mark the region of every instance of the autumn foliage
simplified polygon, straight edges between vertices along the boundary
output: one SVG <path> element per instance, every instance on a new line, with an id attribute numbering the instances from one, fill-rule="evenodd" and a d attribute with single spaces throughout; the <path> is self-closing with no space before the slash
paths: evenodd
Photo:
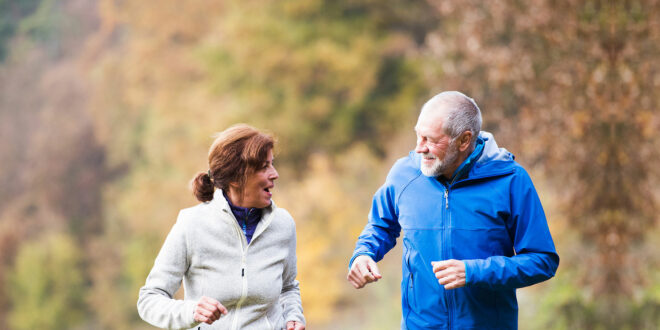
<path id="1" fill-rule="evenodd" d="M 348 261 L 356 238 L 365 223 L 371 198 L 393 162 L 414 147 L 413 126 L 421 104 L 441 90 L 461 90 L 477 100 L 484 114 L 484 127 L 530 171 L 541 196 L 562 261 L 555 279 L 520 292 L 520 328 L 653 329 L 660 321 L 660 284 L 657 218 L 660 111 L 656 92 L 660 86 L 660 3 L 656 1 L 558 1 L 258 0 L 189 1 L 39 0 L 16 1 L 0 0 L 0 328 L 19 329 L 103 328 L 112 329 L 150 328 L 136 316 L 136 296 L 179 209 L 197 203 L 186 186 L 193 174 L 207 169 L 206 154 L 214 133 L 241 121 L 272 132 L 278 138 L 275 155 L 279 176 L 273 199 L 291 212 L 297 222 L 299 276 L 305 313 L 311 329 L 397 329 L 400 317 L 398 247 L 381 263 L 384 279 L 358 292 L 345 282 Z"/>

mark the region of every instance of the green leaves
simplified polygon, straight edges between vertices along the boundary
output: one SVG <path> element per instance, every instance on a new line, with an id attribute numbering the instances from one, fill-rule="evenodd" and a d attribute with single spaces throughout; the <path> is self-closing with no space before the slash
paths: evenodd
<path id="1" fill-rule="evenodd" d="M 55 232 L 46 234 L 39 239 L 22 244 L 16 258 L 15 264 L 8 274 L 7 289 L 13 305 L 9 315 L 9 324 L 12 329 L 58 329 L 71 328 L 81 323 L 84 319 L 86 309 L 84 303 L 84 280 L 82 266 L 83 257 L 81 249 L 71 237 L 65 234 Z"/>

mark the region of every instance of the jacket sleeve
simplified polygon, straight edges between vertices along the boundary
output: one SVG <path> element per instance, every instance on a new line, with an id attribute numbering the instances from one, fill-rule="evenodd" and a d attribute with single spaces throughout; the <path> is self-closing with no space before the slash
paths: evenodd
<path id="1" fill-rule="evenodd" d="M 546 280 L 554 276 L 559 263 L 559 258 L 554 245 L 540 200 L 529 176 L 521 167 L 511 180 L 510 195 L 510 204 L 511 214 L 506 222 L 507 230 L 513 242 L 515 253 L 513 257 L 501 256 L 494 256 L 484 259 L 464 260 L 466 267 L 466 286 L 483 286 L 495 289 L 502 289 L 519 288 L 535 284 Z"/>
<path id="2" fill-rule="evenodd" d="M 168 235 L 155 261 L 154 265 L 147 278 L 144 286 L 140 289 L 137 305 L 138 313 L 143 320 L 157 327 L 171 329 L 186 329 L 196 326 L 199 322 L 195 322 L 193 314 L 196 306 L 196 301 L 179 300 L 173 299 L 173 295 L 179 287 L 182 279 L 189 266 L 187 242 L 184 227 L 180 213 L 179 218 Z"/>
<path id="3" fill-rule="evenodd" d="M 288 241 L 288 247 L 289 253 L 283 269 L 283 283 L 282 290 L 279 301 L 283 308 L 283 313 L 285 322 L 294 321 L 305 324 L 305 319 L 303 313 L 301 298 L 300 294 L 299 283 L 296 279 L 297 275 L 296 235 L 295 226 L 292 219 L 292 233 L 291 237 Z"/>
<path id="4" fill-rule="evenodd" d="M 365 227 L 359 237 L 353 254 L 348 267 L 350 268 L 355 258 L 360 255 L 368 255 L 376 262 L 381 261 L 385 254 L 395 246 L 396 240 L 400 233 L 401 227 L 398 221 L 398 214 L 395 202 L 395 191 L 393 186 L 388 181 L 374 195 L 367 225 Z"/>

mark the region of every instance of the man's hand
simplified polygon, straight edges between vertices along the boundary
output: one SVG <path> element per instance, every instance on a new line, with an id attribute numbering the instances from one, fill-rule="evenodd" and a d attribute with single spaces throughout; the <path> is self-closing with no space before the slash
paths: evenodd
<path id="1" fill-rule="evenodd" d="M 377 281 L 378 279 L 382 278 L 375 261 L 370 257 L 366 255 L 360 255 L 354 259 L 353 263 L 349 271 L 347 276 L 347 280 L 357 289 L 363 288 L 366 284 Z"/>
<path id="2" fill-rule="evenodd" d="M 453 259 L 448 260 L 432 262 L 433 271 L 440 285 L 444 286 L 445 290 L 456 289 L 465 286 L 466 282 L 465 266 L 464 262 Z"/>
<path id="3" fill-rule="evenodd" d="M 295 321 L 288 321 L 286 325 L 286 330 L 305 330 L 305 325 L 302 323 Z"/>
<path id="4" fill-rule="evenodd" d="M 227 310 L 221 303 L 214 299 L 209 297 L 203 296 L 197 303 L 194 313 L 194 321 L 201 322 L 211 324 L 220 318 L 222 315 L 227 314 Z"/>

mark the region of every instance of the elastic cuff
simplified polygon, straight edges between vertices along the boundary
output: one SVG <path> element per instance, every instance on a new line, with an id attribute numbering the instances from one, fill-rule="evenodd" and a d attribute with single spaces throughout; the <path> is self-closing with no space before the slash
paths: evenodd
<path id="1" fill-rule="evenodd" d="M 366 255 L 370 257 L 371 259 L 375 259 L 375 255 L 373 253 L 367 252 L 357 252 L 359 253 L 354 254 L 350 260 L 349 263 L 348 269 L 350 270 L 350 269 L 355 258 L 356 258 L 361 255 Z"/>
<path id="2" fill-rule="evenodd" d="M 465 279 L 466 281 L 465 286 L 467 286 L 471 285 L 475 282 L 474 273 L 476 267 L 475 263 L 477 262 L 474 260 L 462 260 L 465 266 Z"/>
<path id="3" fill-rule="evenodd" d="M 188 324 L 189 324 L 188 328 L 191 328 L 197 326 L 197 325 L 202 322 L 199 322 L 194 319 L 194 314 L 197 303 L 196 301 L 189 300 L 185 300 L 184 303 L 184 316 L 188 318 Z"/>

